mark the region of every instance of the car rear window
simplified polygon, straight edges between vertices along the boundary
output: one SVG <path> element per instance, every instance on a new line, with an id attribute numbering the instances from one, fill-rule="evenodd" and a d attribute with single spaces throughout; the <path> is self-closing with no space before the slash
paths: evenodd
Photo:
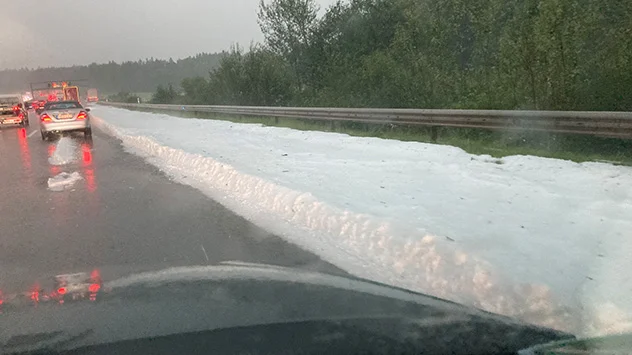
<path id="1" fill-rule="evenodd" d="M 49 103 L 45 105 L 45 109 L 48 110 L 73 109 L 78 108 L 82 108 L 82 107 L 79 103 L 73 102 L 61 102 L 59 103 Z"/>

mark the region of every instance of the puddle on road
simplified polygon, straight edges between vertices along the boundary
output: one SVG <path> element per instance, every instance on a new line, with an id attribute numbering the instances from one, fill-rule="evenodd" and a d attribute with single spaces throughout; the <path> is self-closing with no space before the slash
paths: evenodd
<path id="1" fill-rule="evenodd" d="M 65 165 L 76 161 L 78 153 L 78 147 L 76 143 L 69 137 L 62 137 L 55 146 L 51 146 L 53 151 L 48 160 L 51 165 Z"/>
<path id="2" fill-rule="evenodd" d="M 96 189 L 96 185 L 92 165 L 92 143 L 91 139 L 79 141 L 71 135 L 67 135 L 59 138 L 57 142 L 48 144 L 48 159 L 50 176 L 47 181 L 48 189 L 52 191 L 61 191 L 73 189 L 77 181 L 83 180 L 87 181 L 88 190 L 92 192 Z M 81 169 L 81 173 L 78 171 L 71 172 L 76 169 Z M 79 163 L 80 167 L 75 165 Z"/>

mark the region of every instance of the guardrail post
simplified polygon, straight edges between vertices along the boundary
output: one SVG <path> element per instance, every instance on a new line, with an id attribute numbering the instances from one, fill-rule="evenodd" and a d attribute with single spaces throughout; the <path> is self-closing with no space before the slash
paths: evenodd
<path id="1" fill-rule="evenodd" d="M 431 126 L 431 141 L 434 143 L 436 143 L 438 138 L 438 127 L 436 126 Z"/>

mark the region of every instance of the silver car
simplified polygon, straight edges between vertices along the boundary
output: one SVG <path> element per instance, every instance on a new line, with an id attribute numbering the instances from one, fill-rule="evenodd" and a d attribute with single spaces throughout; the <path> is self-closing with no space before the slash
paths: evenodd
<path id="1" fill-rule="evenodd" d="M 90 108 L 84 108 L 78 101 L 58 101 L 56 102 L 49 102 L 45 104 L 44 109 L 40 115 L 40 130 L 42 139 L 45 140 L 53 133 L 80 131 L 84 133 L 86 137 L 91 137 Z"/>

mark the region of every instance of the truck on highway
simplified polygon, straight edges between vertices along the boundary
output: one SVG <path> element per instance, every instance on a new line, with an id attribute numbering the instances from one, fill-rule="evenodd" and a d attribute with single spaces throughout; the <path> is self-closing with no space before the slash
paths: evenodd
<path id="1" fill-rule="evenodd" d="M 79 88 L 76 86 L 68 86 L 70 87 L 65 87 L 63 88 L 63 92 L 64 100 L 67 101 L 75 101 L 79 102 L 80 101 Z"/>
<path id="2" fill-rule="evenodd" d="M 98 102 L 98 93 L 97 89 L 93 88 L 91 88 L 87 90 L 87 102 L 89 103 Z"/>

